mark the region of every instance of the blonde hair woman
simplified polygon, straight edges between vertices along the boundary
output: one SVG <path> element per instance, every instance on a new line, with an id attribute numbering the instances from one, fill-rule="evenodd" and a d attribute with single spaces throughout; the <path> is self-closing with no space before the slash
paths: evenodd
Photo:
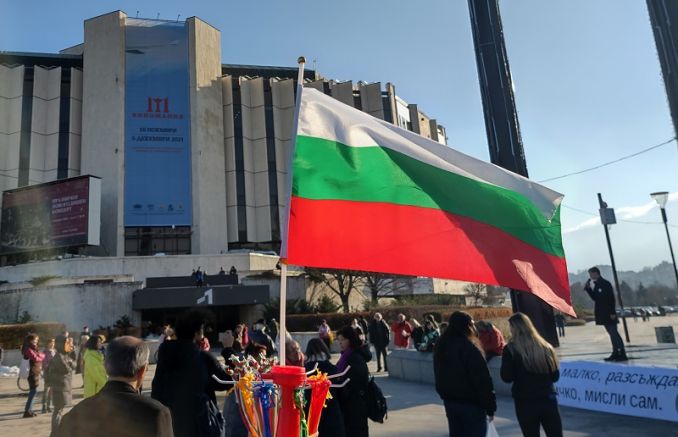
<path id="1" fill-rule="evenodd" d="M 559 437 L 563 436 L 561 418 L 559 412 L 554 384 L 560 377 L 558 359 L 552 346 L 542 338 L 528 317 L 522 313 L 517 313 L 509 318 L 509 322 L 512 338 L 504 349 L 501 370 L 501 379 L 508 383 L 513 383 L 512 390 L 518 422 L 525 437 L 540 436 L 540 427 L 543 427 L 547 437 Z"/>

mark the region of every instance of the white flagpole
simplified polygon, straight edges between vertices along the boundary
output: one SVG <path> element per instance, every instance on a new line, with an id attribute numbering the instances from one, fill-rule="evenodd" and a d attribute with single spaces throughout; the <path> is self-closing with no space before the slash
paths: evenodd
<path id="1" fill-rule="evenodd" d="M 301 100 L 301 95 L 303 89 L 305 58 L 299 56 L 298 61 L 297 94 L 296 92 L 295 112 L 293 134 L 293 139 L 291 142 L 288 159 L 287 178 L 287 198 L 286 213 L 284 218 L 284 222 L 281 246 L 281 258 L 286 258 L 287 252 L 287 247 L 288 229 L 292 182 L 292 163 L 297 131 Z M 285 365 L 286 359 L 285 346 L 286 348 L 286 311 L 287 279 L 287 264 L 285 259 L 281 264 L 280 291 L 280 304 L 279 355 L 280 365 Z"/>
<path id="2" fill-rule="evenodd" d="M 280 310 L 279 349 L 279 353 L 280 365 L 285 365 L 286 351 L 286 298 L 287 266 L 285 263 L 281 263 L 280 292 Z"/>

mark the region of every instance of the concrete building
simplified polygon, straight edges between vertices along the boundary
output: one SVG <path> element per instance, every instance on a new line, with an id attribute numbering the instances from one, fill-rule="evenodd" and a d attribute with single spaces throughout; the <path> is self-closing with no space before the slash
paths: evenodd
<path id="1" fill-rule="evenodd" d="M 235 264 L 242 277 L 275 269 L 286 202 L 289 152 L 293 136 L 297 68 L 222 64 L 220 31 L 196 17 L 179 22 L 131 18 L 120 10 L 84 21 L 84 42 L 55 54 L 0 52 L 0 191 L 84 175 L 101 178 L 101 238 L 99 246 L 55 248 L 41 252 L 0 254 L 0 284 L 7 281 L 0 293 L 20 296 L 39 290 L 23 285 L 39 277 L 58 277 L 62 282 L 41 293 L 42 298 L 31 306 L 45 317 L 51 301 L 60 294 L 74 300 L 84 291 L 99 294 L 105 306 L 105 295 L 113 286 L 116 297 L 127 296 L 136 285 L 143 287 L 148 277 L 185 275 L 200 264 L 212 273 Z M 305 70 L 305 84 L 372 115 L 446 144 L 445 129 L 414 105 L 397 96 L 394 84 L 327 80 L 313 70 Z M 95 292 L 97 279 L 123 281 L 125 285 L 108 285 Z M 21 309 L 21 299 L 12 300 L 10 314 Z M 264 252 L 257 256 L 246 251 Z"/>
<path id="2" fill-rule="evenodd" d="M 165 254 L 213 254 L 240 248 L 279 251 L 281 221 L 285 209 L 287 164 L 293 126 L 296 68 L 246 66 L 221 64 L 221 32 L 198 18 L 190 18 L 184 23 L 134 19 L 119 11 L 84 21 L 84 44 L 63 50 L 60 54 L 0 52 L 0 191 L 89 173 L 102 179 L 102 208 L 101 245 L 84 253 L 100 256 L 127 256 Z M 184 116 L 189 120 L 186 135 L 188 162 L 184 185 L 190 187 L 185 208 L 191 212 L 188 220 L 166 221 L 143 226 L 130 219 L 129 188 L 140 180 L 130 175 L 134 156 L 130 147 L 130 128 L 139 109 L 131 107 L 135 54 L 149 50 L 137 41 L 135 28 L 160 28 L 164 25 L 178 27 L 186 34 L 187 106 Z M 306 85 L 319 89 L 343 102 L 375 116 L 444 143 L 445 139 L 437 124 L 413 104 L 408 104 L 396 95 L 393 84 L 316 80 L 317 72 L 306 70 Z"/>

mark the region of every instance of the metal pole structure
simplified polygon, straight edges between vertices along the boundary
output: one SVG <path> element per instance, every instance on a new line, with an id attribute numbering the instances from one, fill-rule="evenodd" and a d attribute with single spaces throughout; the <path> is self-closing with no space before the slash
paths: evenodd
<path id="1" fill-rule="evenodd" d="M 498 0 L 468 0 L 471 25 L 473 34 L 479 81 L 491 162 L 512 172 L 528 177 L 528 173 L 514 96 L 511 74 L 504 39 Z M 555 347 L 559 346 L 553 309 L 533 294 L 519 290 L 511 290 L 511 300 L 514 311 L 519 311 L 528 315 L 541 335 Z"/>
<path id="2" fill-rule="evenodd" d="M 671 117 L 673 122 L 674 130 L 674 136 L 678 129 L 678 31 L 677 33 L 674 26 L 678 21 L 678 2 L 671 0 L 646 0 L 651 25 L 655 40 L 668 102 Z"/>
<path id="3" fill-rule="evenodd" d="M 630 342 L 630 338 L 628 330 L 626 318 L 624 312 L 624 307 L 620 289 L 617 271 L 610 239 L 608 227 L 608 224 L 605 213 L 608 209 L 607 205 L 602 198 L 601 193 L 597 193 L 598 198 L 602 225 L 604 229 L 609 253 L 611 261 L 613 275 L 618 299 L 621 312 L 621 318 L 622 318 L 626 341 L 628 343 Z M 616 223 L 614 221 L 609 224 Z"/>
<path id="4" fill-rule="evenodd" d="M 304 81 L 305 58 L 303 56 L 298 58 L 298 70 L 293 137 L 289 151 L 288 162 L 288 168 L 286 181 L 287 197 L 287 204 L 282 236 L 281 255 L 281 273 L 279 326 L 279 355 L 280 365 L 286 366 L 286 358 L 285 354 L 287 334 L 286 321 L 287 287 L 287 246 L 289 215 L 290 201 L 292 185 L 292 166 L 293 152 L 296 142 L 296 135 Z"/>
<path id="5" fill-rule="evenodd" d="M 670 235 L 667 222 L 667 215 L 664 207 L 661 207 L 661 212 L 669 246 L 671 257 L 673 265 L 674 273 L 676 277 L 676 284 L 678 288 L 678 270 L 676 267 L 676 263 Z"/>

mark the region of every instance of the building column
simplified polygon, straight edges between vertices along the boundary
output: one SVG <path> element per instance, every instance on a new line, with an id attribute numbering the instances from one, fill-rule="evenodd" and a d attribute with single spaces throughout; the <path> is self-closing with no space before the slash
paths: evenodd
<path id="1" fill-rule="evenodd" d="M 268 170 L 268 159 L 266 137 L 266 128 L 263 78 L 246 79 L 240 78 L 242 106 L 243 147 L 247 225 L 247 241 L 252 242 L 264 242 L 271 241 L 271 224 Z"/>
<path id="2" fill-rule="evenodd" d="M 0 192 L 18 187 L 21 126 L 22 103 L 23 97 L 24 66 L 10 67 L 0 65 Z M 0 195 L 0 206 L 2 200 Z"/>
<path id="3" fill-rule="evenodd" d="M 125 21 L 127 17 L 123 12 L 117 11 L 85 21 L 84 57 L 83 61 L 82 112 L 85 116 L 82 125 L 82 140 L 81 169 L 83 174 L 89 174 L 100 177 L 102 181 L 101 224 L 101 246 L 93 251 L 95 255 L 124 256 L 124 222 L 123 218 L 124 182 L 124 158 L 125 144 L 124 140 L 125 96 Z"/>
<path id="4" fill-rule="evenodd" d="M 221 56 L 220 31 L 197 18 L 193 17 L 187 20 L 189 39 L 189 68 L 191 123 L 192 207 L 193 215 L 191 250 L 192 254 L 211 254 L 226 250 L 228 245 L 227 218 L 224 202 L 226 198 L 222 88 L 221 78 Z"/>
<path id="5" fill-rule="evenodd" d="M 31 142 L 29 164 L 29 185 L 37 184 L 57 180 L 59 141 L 60 93 L 61 84 L 62 67 L 48 69 L 35 65 L 34 70 L 33 105 L 31 131 Z"/>
<path id="6" fill-rule="evenodd" d="M 281 238 L 284 237 L 286 223 L 287 205 L 291 189 L 288 185 L 288 173 L 289 169 L 288 166 L 291 158 L 290 154 L 292 146 L 295 104 L 295 89 L 294 80 L 290 79 L 279 80 L 277 79 L 271 79 L 271 86 L 273 110 L 275 129 L 275 157 L 278 197 L 278 207 L 280 222 Z"/>
<path id="7" fill-rule="evenodd" d="M 235 141 L 234 102 L 233 79 L 230 75 L 221 78 L 222 88 L 223 116 L 225 167 L 226 212 L 227 216 L 227 234 L 229 243 L 238 241 L 238 217 L 236 160 Z"/>

